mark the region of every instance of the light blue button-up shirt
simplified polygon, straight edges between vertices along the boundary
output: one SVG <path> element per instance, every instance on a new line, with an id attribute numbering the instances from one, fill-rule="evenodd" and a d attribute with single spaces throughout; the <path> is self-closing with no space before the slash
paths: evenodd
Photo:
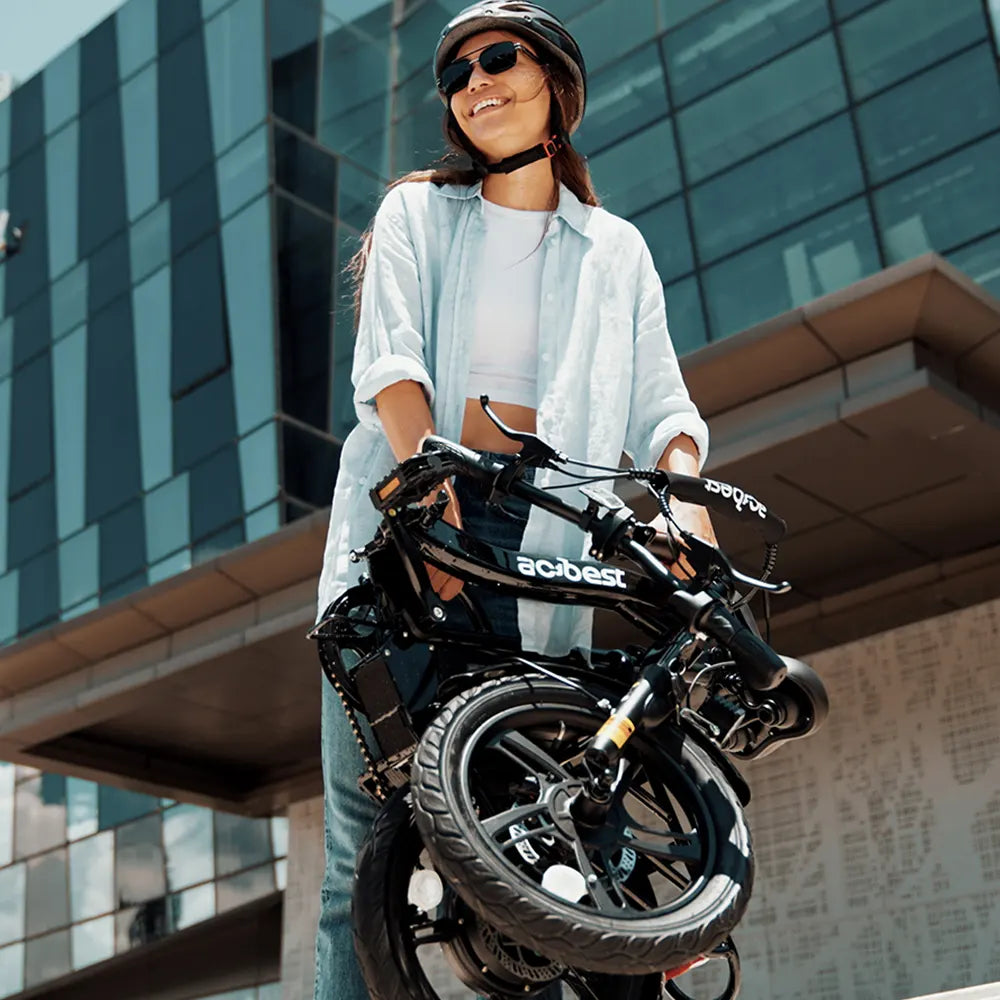
<path id="1" fill-rule="evenodd" d="M 569 457 L 615 466 L 625 450 L 639 466 L 655 465 L 672 438 L 685 433 L 696 442 L 702 463 L 707 455 L 708 429 L 688 396 L 668 333 L 662 286 L 645 241 L 636 227 L 600 208 L 584 205 L 564 186 L 544 240 L 539 332 L 537 433 Z M 481 185 L 454 186 L 411 181 L 390 189 L 376 213 L 371 251 L 366 270 L 352 376 L 358 424 L 344 440 L 319 588 L 320 612 L 359 577 L 364 568 L 349 561 L 349 552 L 366 544 L 375 535 L 379 517 L 366 494 L 396 464 L 373 404 L 377 392 L 400 380 L 413 380 L 425 388 L 438 434 L 458 442 L 462 432 L 475 297 L 481 282 L 493 279 L 481 258 L 484 233 Z M 519 625 L 525 648 L 556 655 L 590 643 L 592 612 L 588 609 L 520 600 Z M 578 528 L 534 508 L 525 529 L 521 550 L 534 554 L 584 559 L 588 540 Z M 542 488 L 566 481 L 559 473 L 546 470 L 535 481 Z"/>

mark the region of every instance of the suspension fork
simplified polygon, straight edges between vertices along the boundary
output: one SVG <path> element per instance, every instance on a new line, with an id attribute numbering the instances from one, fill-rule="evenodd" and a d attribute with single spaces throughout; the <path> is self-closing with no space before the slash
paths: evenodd
<path id="1" fill-rule="evenodd" d="M 574 819 L 586 825 L 597 826 L 603 824 L 612 803 L 613 787 L 617 778 L 623 750 L 636 729 L 649 729 L 661 723 L 676 705 L 674 666 L 693 639 L 692 635 L 683 635 L 677 639 L 652 663 L 645 668 L 640 678 L 635 682 L 590 741 L 584 753 L 584 761 L 589 777 L 583 789 L 573 800 L 571 810 Z"/>

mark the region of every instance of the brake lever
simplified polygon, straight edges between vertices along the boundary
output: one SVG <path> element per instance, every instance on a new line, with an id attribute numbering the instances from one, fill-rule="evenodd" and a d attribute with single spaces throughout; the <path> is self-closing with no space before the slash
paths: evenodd
<path id="1" fill-rule="evenodd" d="M 509 438 L 520 443 L 523 448 L 513 457 L 519 466 L 533 465 L 540 466 L 551 461 L 563 463 L 568 461 L 568 457 L 531 432 L 517 431 L 505 424 L 491 407 L 488 395 L 484 394 L 478 397 L 483 410 L 499 431 Z"/>
<path id="2" fill-rule="evenodd" d="M 730 565 L 730 571 L 734 579 L 740 583 L 769 593 L 778 594 L 784 594 L 792 591 L 792 584 L 788 581 L 782 581 L 778 583 L 772 583 L 752 577 L 737 570 Z"/>

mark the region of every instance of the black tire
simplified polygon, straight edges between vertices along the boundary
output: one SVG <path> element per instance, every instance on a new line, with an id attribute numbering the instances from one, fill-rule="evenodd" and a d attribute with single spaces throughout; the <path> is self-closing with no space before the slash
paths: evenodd
<path id="1" fill-rule="evenodd" d="M 413 818 L 408 789 L 399 789 L 380 811 L 358 855 L 352 906 L 356 954 L 372 1000 L 440 1000 L 440 996 L 426 975 L 407 932 L 407 886 L 412 869 L 423 848 Z M 593 1000 L 660 1000 L 660 976 L 636 977 L 614 976 L 584 973 L 587 991 L 584 995 Z"/>
<path id="2" fill-rule="evenodd" d="M 590 866 L 580 902 L 570 902 L 542 889 L 540 872 L 547 861 L 526 862 L 519 845 L 508 856 L 482 825 L 493 821 L 495 836 L 511 835 L 506 850 L 523 840 L 524 827 L 506 826 L 519 800 L 496 811 L 480 804 L 496 800 L 495 783 L 511 782 L 509 774 L 493 777 L 527 746 L 535 768 L 524 767 L 538 788 L 549 779 L 537 769 L 537 748 L 547 745 L 564 753 L 566 731 L 574 737 L 577 760 L 583 744 L 607 717 L 585 694 L 549 679 L 492 680 L 451 700 L 425 732 L 417 750 L 411 775 L 416 822 L 432 860 L 471 909 L 505 934 L 568 965 L 608 973 L 647 974 L 678 967 L 720 945 L 742 916 L 749 901 L 753 870 L 749 830 L 738 799 L 707 751 L 678 729 L 662 727 L 653 735 L 636 732 L 626 746 L 630 787 L 619 794 L 640 797 L 644 808 L 652 796 L 669 801 L 662 811 L 672 822 L 661 835 L 673 840 L 674 847 L 651 847 L 645 854 L 672 858 L 661 866 L 681 886 L 678 898 L 629 910 L 629 898 L 615 882 L 610 854 L 601 855 L 600 866 L 573 854 L 581 874 Z M 541 817 L 533 854 L 546 852 L 541 840 L 569 853 L 581 840 L 578 827 L 569 819 L 568 847 L 559 842 L 567 827 L 565 808 L 557 814 L 553 796 L 540 794 L 527 808 Z M 640 829 L 647 845 L 653 829 L 635 820 L 624 805 L 616 843 L 638 845 L 635 831 Z M 544 757 L 549 776 L 573 776 L 572 753 L 565 758 Z M 693 824 L 694 836 L 684 834 L 683 815 Z M 605 885 L 616 889 L 618 902 L 604 889 Z M 679 853 L 686 838 L 690 856 Z"/>

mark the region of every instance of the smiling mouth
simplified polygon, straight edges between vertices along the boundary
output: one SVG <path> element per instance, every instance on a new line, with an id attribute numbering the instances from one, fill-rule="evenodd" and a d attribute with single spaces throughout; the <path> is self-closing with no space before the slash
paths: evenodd
<path id="1" fill-rule="evenodd" d="M 491 103 L 480 106 L 474 106 L 470 113 L 470 118 L 478 117 L 485 113 L 497 110 L 506 106 L 510 101 L 503 99 L 499 99 L 499 103 Z"/>

